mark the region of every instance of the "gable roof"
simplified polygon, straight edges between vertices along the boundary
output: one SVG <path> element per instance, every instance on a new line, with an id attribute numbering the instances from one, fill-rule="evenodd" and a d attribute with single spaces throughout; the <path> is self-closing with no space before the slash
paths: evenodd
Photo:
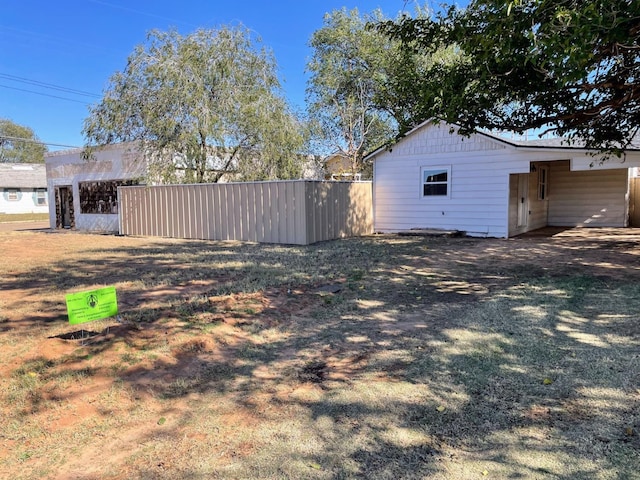
<path id="1" fill-rule="evenodd" d="M 477 131 L 472 134 L 482 136 L 496 142 L 519 149 L 544 149 L 567 150 L 591 150 L 585 147 L 584 142 L 574 141 L 563 137 L 528 140 L 521 140 L 509 139 L 496 134 L 483 131 Z M 403 135 L 398 141 L 402 141 L 403 139 L 408 137 L 430 124 L 436 124 L 435 119 L 428 119 L 415 127 Z M 386 145 L 379 148 L 365 156 L 364 160 L 371 160 L 380 153 L 388 149 Z M 627 151 L 640 151 L 640 139 L 636 138 L 632 141 L 631 146 L 624 149 Z M 458 128 L 457 124 L 449 124 L 451 127 Z M 443 121 L 439 123 L 448 124 Z"/>
<path id="2" fill-rule="evenodd" d="M 45 164 L 9 163 L 0 163 L 0 187 L 5 188 L 47 188 L 46 169 Z"/>

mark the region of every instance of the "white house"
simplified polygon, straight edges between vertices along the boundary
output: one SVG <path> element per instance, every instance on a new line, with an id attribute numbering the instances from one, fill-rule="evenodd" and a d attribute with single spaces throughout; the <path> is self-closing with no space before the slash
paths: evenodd
<path id="1" fill-rule="evenodd" d="M 0 163 L 0 213 L 14 214 L 25 213 L 48 213 L 46 170 L 44 164 L 6 163 Z"/>
<path id="2" fill-rule="evenodd" d="M 640 149 L 631 149 L 621 158 L 613 157 L 604 161 L 594 152 L 561 144 L 559 140 L 514 141 L 484 133 L 476 133 L 468 137 L 459 135 L 457 127 L 448 124 L 426 121 L 408 133 L 393 146 L 379 149 L 365 158 L 373 163 L 374 229 L 379 232 L 395 232 L 414 229 L 442 229 L 463 231 L 472 236 L 509 237 L 547 226 L 593 226 L 622 227 L 628 225 L 630 175 L 633 168 L 640 166 Z"/>
<path id="3" fill-rule="evenodd" d="M 118 214 L 117 187 L 121 185 L 135 185 L 146 174 L 145 165 L 131 144 L 118 144 L 102 147 L 94 152 L 92 160 L 84 160 L 83 149 L 77 149 L 46 153 L 45 157 L 47 185 L 49 194 L 49 212 L 51 228 L 76 228 L 80 230 L 118 232 Z"/>

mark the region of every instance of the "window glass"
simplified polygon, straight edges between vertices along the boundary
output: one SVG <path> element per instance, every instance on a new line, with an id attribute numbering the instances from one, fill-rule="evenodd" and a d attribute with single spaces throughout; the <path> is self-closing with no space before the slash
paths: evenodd
<path id="1" fill-rule="evenodd" d="M 548 167 L 544 166 L 539 167 L 538 174 L 538 200 L 546 200 L 548 193 Z"/>
<path id="2" fill-rule="evenodd" d="M 134 180 L 120 180 L 116 181 L 84 182 L 79 183 L 79 192 L 81 213 L 86 214 L 118 214 L 117 195 L 117 186 L 123 186 L 136 185 L 139 183 Z"/>
<path id="3" fill-rule="evenodd" d="M 423 196 L 447 196 L 449 192 L 449 168 L 426 168 L 422 170 Z"/>
<path id="4" fill-rule="evenodd" d="M 19 199 L 19 193 L 18 195 L 19 190 L 17 189 L 8 189 L 7 192 L 7 200 L 10 201 L 18 201 Z"/>
<path id="5" fill-rule="evenodd" d="M 447 182 L 448 173 L 446 170 L 442 171 L 424 170 L 424 183 L 441 182 Z"/>
<path id="6" fill-rule="evenodd" d="M 47 203 L 46 190 L 42 189 L 38 189 L 36 195 L 36 199 L 37 205 L 46 205 Z"/>

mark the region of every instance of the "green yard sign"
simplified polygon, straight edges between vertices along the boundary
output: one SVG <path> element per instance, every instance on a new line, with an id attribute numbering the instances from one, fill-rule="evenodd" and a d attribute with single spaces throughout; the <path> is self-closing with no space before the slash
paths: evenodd
<path id="1" fill-rule="evenodd" d="M 118 315 L 116 292 L 114 285 L 95 290 L 70 294 L 66 295 L 66 300 L 69 322 L 71 324 L 80 324 Z"/>

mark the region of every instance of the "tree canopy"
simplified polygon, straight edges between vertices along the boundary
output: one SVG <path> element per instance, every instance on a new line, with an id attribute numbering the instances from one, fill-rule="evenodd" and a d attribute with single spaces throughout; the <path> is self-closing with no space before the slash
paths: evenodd
<path id="1" fill-rule="evenodd" d="M 628 145 L 638 131 L 640 123 L 640 3 L 634 0 L 472 0 L 466 9 L 449 8 L 445 13 L 429 18 L 411 18 L 406 16 L 394 22 L 380 22 L 378 29 L 401 42 L 403 51 L 431 53 L 445 46 L 455 48 L 460 54 L 458 61 L 436 65 L 425 73 L 417 84 L 422 100 L 436 118 L 459 124 L 466 133 L 480 128 L 522 132 L 532 129 L 553 133 L 601 150 L 616 151 Z"/>
<path id="2" fill-rule="evenodd" d="M 11 163 L 44 163 L 44 155 L 47 151 L 47 147 L 41 142 L 30 127 L 19 125 L 8 119 L 4 119 L 0 118 L 0 162 Z"/>
<path id="3" fill-rule="evenodd" d="M 351 173 L 366 172 L 366 166 L 362 164 L 362 158 L 365 153 L 388 142 L 394 137 L 413 127 L 418 119 L 431 114 L 432 105 L 428 100 L 434 97 L 424 91 L 422 79 L 426 73 L 437 66 L 455 61 L 458 55 L 453 48 L 447 47 L 427 53 L 416 49 L 401 48 L 401 41 L 390 37 L 374 26 L 390 21 L 378 10 L 362 16 L 357 9 L 349 10 L 344 8 L 325 15 L 323 26 L 312 35 L 310 44 L 314 52 L 306 67 L 310 74 L 307 89 L 307 99 L 309 115 L 317 129 L 318 135 L 326 149 L 349 159 Z M 426 11 L 417 9 L 417 18 L 426 17 Z"/>
<path id="4" fill-rule="evenodd" d="M 253 180 L 294 178 L 300 176 L 300 154 L 304 145 L 303 126 L 290 109 L 281 92 L 273 56 L 266 48 L 257 48 L 257 43 L 244 28 L 223 27 L 216 30 L 198 30 L 184 37 L 176 31 L 150 31 L 146 44 L 137 46 L 129 58 L 125 69 L 113 75 L 100 103 L 91 108 L 82 130 L 90 147 L 119 142 L 137 142 L 149 165 L 151 176 L 166 182 L 218 182 L 225 174 L 235 180 Z"/>
<path id="5" fill-rule="evenodd" d="M 318 136 L 329 151 L 338 152 L 349 159 L 351 173 L 362 172 L 362 156 L 366 150 L 381 144 L 391 136 L 396 126 L 393 117 L 379 107 L 375 97 L 380 91 L 382 79 L 388 70 L 389 52 L 392 42 L 378 31 L 366 29 L 368 19 L 383 20 L 381 13 L 375 12 L 370 18 L 361 17 L 357 9 L 348 11 L 344 8 L 325 15 L 323 27 L 313 33 L 310 42 L 313 53 L 307 65 L 310 76 L 307 88 L 307 98 L 309 114 L 318 130 Z"/>

